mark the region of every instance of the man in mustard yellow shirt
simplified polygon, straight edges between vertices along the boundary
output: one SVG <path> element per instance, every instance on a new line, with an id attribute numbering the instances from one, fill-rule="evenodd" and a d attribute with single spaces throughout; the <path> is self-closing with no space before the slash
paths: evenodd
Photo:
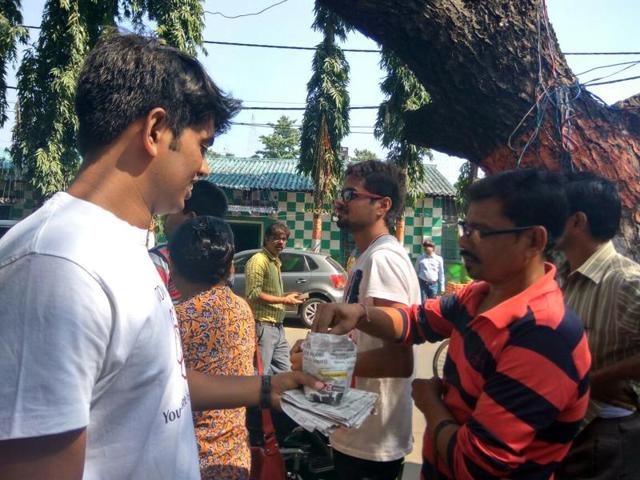
<path id="1" fill-rule="evenodd" d="M 289 228 L 283 223 L 274 223 L 268 227 L 265 234 L 264 247 L 247 262 L 245 270 L 245 292 L 246 298 L 253 311 L 256 324 L 256 340 L 261 356 L 262 363 L 265 374 L 273 374 L 290 370 L 289 346 L 286 339 L 283 324 L 285 313 L 285 305 L 294 305 L 302 303 L 297 293 L 284 294 L 281 273 L 281 263 L 279 256 L 286 244 L 290 234 Z"/>

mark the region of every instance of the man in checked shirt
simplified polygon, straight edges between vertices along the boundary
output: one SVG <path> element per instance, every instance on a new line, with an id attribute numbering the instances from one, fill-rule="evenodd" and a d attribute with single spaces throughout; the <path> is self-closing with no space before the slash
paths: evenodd
<path id="1" fill-rule="evenodd" d="M 584 323 L 593 359 L 591 375 L 591 399 L 583 428 L 559 471 L 559 478 L 602 479 L 635 478 L 640 477 L 640 419 L 638 398 L 640 374 L 640 265 L 616 252 L 611 240 L 619 230 L 621 214 L 621 203 L 615 184 L 607 179 L 589 172 L 579 172 L 568 176 L 565 188 L 570 210 L 564 233 L 558 245 L 566 255 L 567 263 L 559 275 L 567 304 L 576 311 Z"/>
<path id="2" fill-rule="evenodd" d="M 486 478 L 550 478 L 567 452 L 585 414 L 588 402 L 590 355 L 581 321 L 564 303 L 562 294 L 555 280 L 556 268 L 543 260 L 548 241 L 561 235 L 567 215 L 567 206 L 560 178 L 554 173 L 523 169 L 498 174 L 475 182 L 468 190 L 469 207 L 464 221 L 459 224 L 461 254 L 470 275 L 477 280 L 458 293 L 404 308 L 382 308 L 360 305 L 329 304 L 318 311 L 313 330 L 341 334 L 356 328 L 376 337 L 411 344 L 451 339 L 442 380 L 414 380 L 412 395 L 416 405 L 425 415 L 428 427 L 424 439 L 422 477 L 428 480 L 437 476 L 466 480 Z"/>

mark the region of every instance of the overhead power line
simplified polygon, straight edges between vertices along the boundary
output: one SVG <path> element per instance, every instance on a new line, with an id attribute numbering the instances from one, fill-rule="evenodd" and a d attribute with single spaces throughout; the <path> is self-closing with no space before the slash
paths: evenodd
<path id="1" fill-rule="evenodd" d="M 242 107 L 242 110 L 264 110 L 268 111 L 273 110 L 280 111 L 302 111 L 306 110 L 306 107 Z M 353 106 L 348 108 L 350 110 L 361 110 L 378 109 L 380 106 Z"/>
<path id="2" fill-rule="evenodd" d="M 254 43 L 227 42 L 221 41 L 203 40 L 203 43 L 208 44 L 234 46 L 253 47 L 277 49 L 299 50 L 306 51 L 315 51 L 316 47 L 293 46 L 287 45 L 258 44 Z M 345 52 L 368 53 L 380 53 L 381 51 L 377 49 L 341 49 Z"/>
<path id="3" fill-rule="evenodd" d="M 625 81 L 640 79 L 640 76 L 631 76 L 633 77 L 628 77 L 620 79 L 614 80 L 605 81 L 593 83 L 587 83 L 586 86 L 593 86 L 610 84 L 617 83 Z"/>
<path id="4" fill-rule="evenodd" d="M 269 44 L 248 43 L 238 42 L 232 42 L 209 40 L 203 40 L 204 44 L 224 45 L 233 46 L 266 48 L 296 50 L 315 51 L 316 47 Z M 617 52 L 562 52 L 563 55 L 640 55 L 640 51 L 619 51 Z M 341 49 L 345 52 L 368 53 L 381 53 L 381 50 L 377 49 Z M 26 28 L 40 30 L 40 26 L 20 25 Z"/>
<path id="5" fill-rule="evenodd" d="M 282 0 L 263 9 L 257 12 L 251 13 L 241 14 L 233 16 L 228 16 L 221 12 L 212 12 L 205 10 L 204 13 L 212 15 L 218 15 L 223 17 L 227 19 L 235 19 L 244 17 L 255 16 L 259 15 L 265 12 L 270 9 L 287 2 L 289 0 Z"/>

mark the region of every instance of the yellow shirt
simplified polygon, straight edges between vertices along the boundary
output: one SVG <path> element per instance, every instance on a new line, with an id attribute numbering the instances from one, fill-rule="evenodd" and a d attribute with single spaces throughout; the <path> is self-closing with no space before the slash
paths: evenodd
<path id="1" fill-rule="evenodd" d="M 265 322 L 279 323 L 283 321 L 285 313 L 285 308 L 284 304 L 270 304 L 261 300 L 259 296 L 262 292 L 275 296 L 283 296 L 284 294 L 281 273 L 281 263 L 280 259 L 274 256 L 264 248 L 261 252 L 256 253 L 247 263 L 245 269 L 245 295 L 247 300 L 253 311 L 255 320 Z"/>

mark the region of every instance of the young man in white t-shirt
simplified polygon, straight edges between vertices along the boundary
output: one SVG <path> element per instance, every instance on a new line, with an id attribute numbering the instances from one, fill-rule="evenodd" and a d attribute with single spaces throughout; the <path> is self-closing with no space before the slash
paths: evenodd
<path id="1" fill-rule="evenodd" d="M 195 180 L 208 173 L 205 153 L 215 134 L 225 130 L 239 103 L 223 94 L 196 60 L 153 39 L 115 33 L 102 39 L 86 60 L 77 84 L 76 107 L 79 122 L 78 149 L 85 161 L 69 191 L 57 193 L 35 213 L 14 227 L 0 242 L 0 454 L 0 478 L 5 479 L 200 479 L 194 431 L 189 410 L 277 404 L 280 391 L 315 381 L 299 373 L 265 377 L 212 377 L 185 369 L 177 321 L 171 300 L 146 251 L 145 240 L 152 216 L 181 210 Z"/>
<path id="2" fill-rule="evenodd" d="M 344 299 L 346 303 L 360 303 L 368 305 L 389 306 L 411 305 L 420 301 L 420 289 L 413 266 L 407 253 L 395 237 L 389 234 L 389 230 L 404 207 L 405 181 L 401 171 L 394 165 L 378 161 L 365 161 L 348 167 L 343 188 L 335 207 L 339 227 L 351 231 L 359 253 L 349 273 L 349 280 Z M 413 368 L 413 348 L 384 342 L 359 331 L 353 331 L 352 335 L 358 347 L 358 358 L 355 371 L 355 387 L 377 393 L 379 397 L 375 415 L 369 416 L 360 429 L 340 429 L 332 434 L 330 440 L 334 453 L 335 467 L 340 479 L 394 480 L 401 477 L 405 456 L 412 451 L 412 420 L 411 379 Z"/>

